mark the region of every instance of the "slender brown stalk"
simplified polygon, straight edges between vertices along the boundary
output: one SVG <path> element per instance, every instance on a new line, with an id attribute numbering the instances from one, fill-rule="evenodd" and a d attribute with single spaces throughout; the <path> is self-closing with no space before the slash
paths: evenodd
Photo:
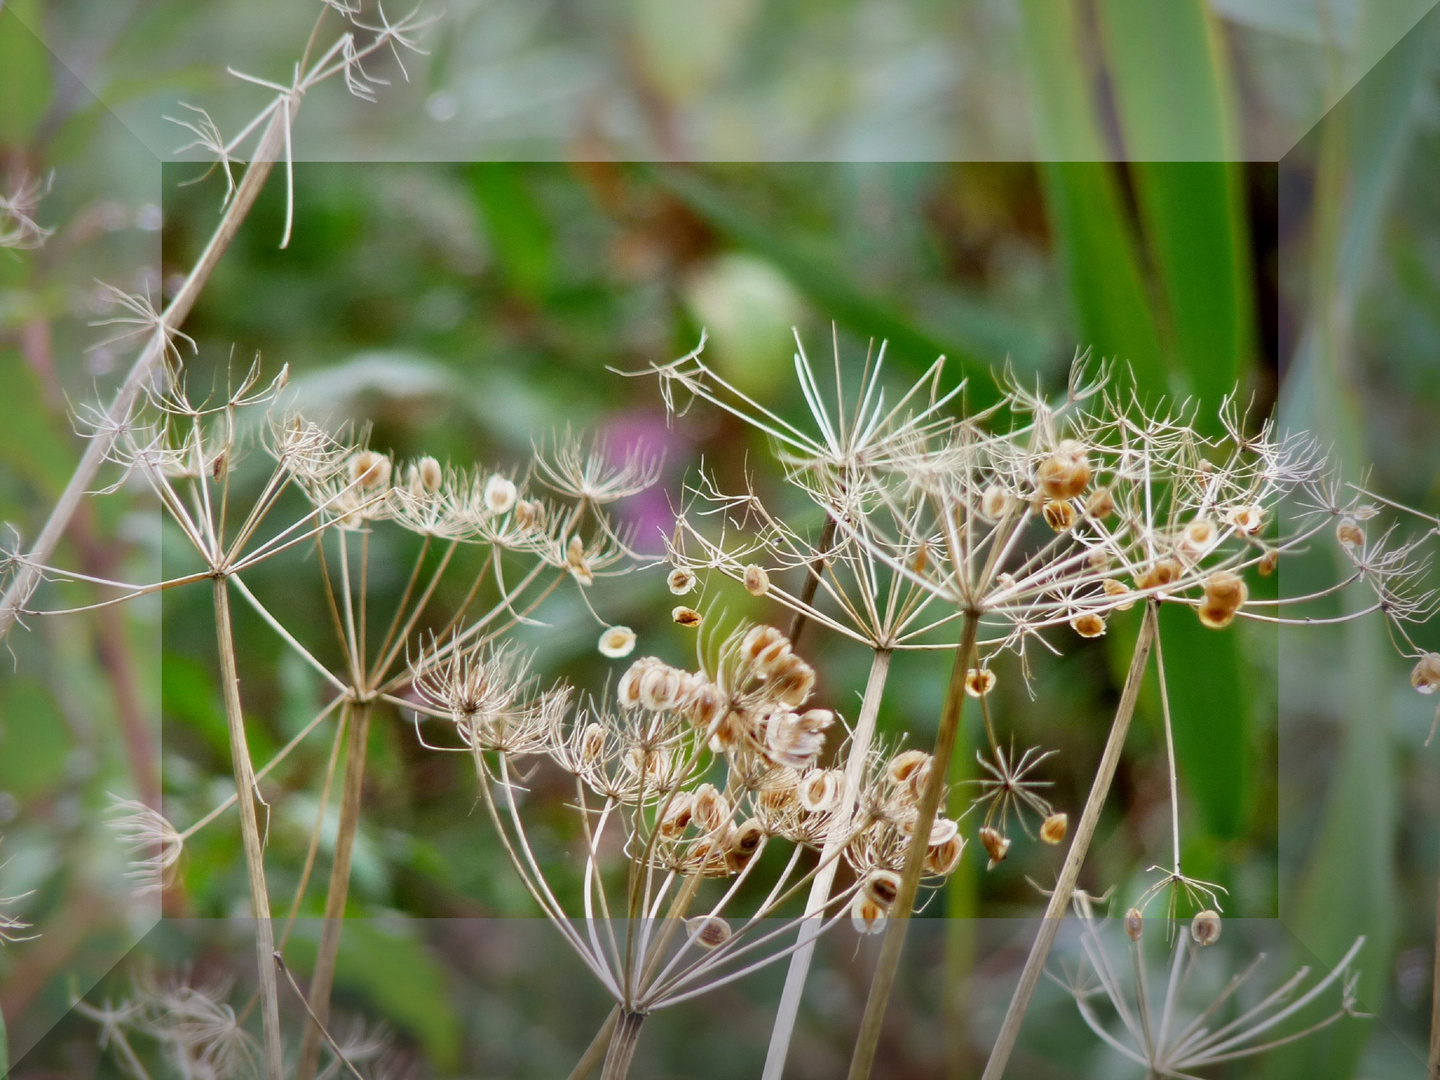
<path id="1" fill-rule="evenodd" d="M 364 703 L 353 706 L 336 844 L 320 941 L 309 989 L 310 1008 L 317 1021 L 305 1026 L 299 1059 L 295 1074 L 296 1080 L 311 1080 L 318 1065 L 323 1036 L 321 1027 L 326 1023 L 350 880 L 354 837 L 358 826 L 366 758 L 371 705 Z"/>
<path id="2" fill-rule="evenodd" d="M 813 879 L 800 934 L 807 942 L 792 954 L 781 999 L 774 1022 L 762 1080 L 778 1080 L 782 1075 L 793 1031 L 825 909 L 830 900 L 834 877 L 839 864 L 838 854 L 848 837 L 849 815 L 857 800 L 866 759 L 870 751 L 892 654 L 889 649 L 877 649 L 874 654 L 860 713 L 851 739 L 845 770 L 842 800 L 831 831 L 821 851 L 822 868 Z"/>
<path id="3" fill-rule="evenodd" d="M 1116 714 L 1086 803 L 1055 887 L 1050 896 L 1043 919 L 982 1076 L 982 1080 L 998 1080 L 1003 1074 L 1031 999 L 1074 892 L 1076 882 L 1117 768 L 1151 650 L 1158 632 L 1158 602 L 1150 601 L 1147 605 Z"/>
<path id="4" fill-rule="evenodd" d="M 617 1022 L 621 1014 L 620 1006 L 615 1005 L 566 1080 L 585 1080 L 607 1052 Z"/>
<path id="5" fill-rule="evenodd" d="M 971 664 L 979 627 L 979 613 L 971 610 L 964 613 L 961 641 L 957 650 L 942 710 L 928 779 L 920 800 L 897 896 L 891 907 L 888 923 L 849 1069 L 849 1080 L 868 1080 L 881 1034 L 885 1012 L 897 976 L 900 957 L 923 870 L 931 830 L 948 777 L 949 768 L 963 710 L 965 676 Z"/>
<path id="6" fill-rule="evenodd" d="M 240 697 L 227 583 L 223 576 L 213 578 L 213 592 L 222 686 L 229 732 L 231 754 L 241 818 L 242 834 L 253 909 L 257 928 L 256 941 L 264 1027 L 264 1057 L 267 1080 L 283 1080 L 283 1052 L 279 1025 L 278 986 L 274 964 L 274 941 L 263 861 L 263 852 L 253 796 L 255 785 L 253 764 L 250 758 Z"/>
<path id="7" fill-rule="evenodd" d="M 625 1080 L 636 1049 L 641 1028 L 645 1019 L 645 1013 L 626 1011 L 621 1013 L 612 1035 L 601 1076 L 601 1080 Z"/>
<path id="8" fill-rule="evenodd" d="M 833 544 L 836 531 L 836 523 L 833 517 L 827 515 L 819 537 L 817 548 L 820 554 L 807 568 L 807 575 L 798 598 L 799 604 L 792 620 L 788 635 L 793 645 L 797 643 L 800 635 L 808 619 L 804 610 L 812 605 L 822 575 L 826 565 L 826 554 Z"/>
<path id="9" fill-rule="evenodd" d="M 229 246 L 254 203 L 284 145 L 285 131 L 281 110 L 277 109 L 266 127 L 253 157 L 214 233 L 184 283 L 160 315 L 159 324 L 150 335 L 108 408 L 105 422 L 89 441 L 80 461 L 32 547 L 0 601 L 0 638 L 6 634 L 41 579 L 42 567 L 47 564 L 135 404 L 170 347 L 171 335 L 183 324 L 218 261 Z M 267 955 L 265 967 L 273 967 Z"/>
<path id="10" fill-rule="evenodd" d="M 1428 1071 L 1429 1080 L 1440 1080 L 1440 884 L 1437 884 L 1436 919 L 1436 928 L 1430 1038 L 1429 1042 Z"/>

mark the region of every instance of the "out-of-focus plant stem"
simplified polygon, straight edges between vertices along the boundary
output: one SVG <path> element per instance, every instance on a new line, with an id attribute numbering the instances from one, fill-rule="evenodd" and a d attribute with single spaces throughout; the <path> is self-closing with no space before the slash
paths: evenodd
<path id="1" fill-rule="evenodd" d="M 602 1073 L 601 1080 L 625 1080 L 636 1049 L 641 1028 L 645 1019 L 645 1014 L 627 1011 L 621 1013 L 611 1038 Z"/>
<path id="2" fill-rule="evenodd" d="M 1074 892 L 1076 883 L 1116 771 L 1148 661 L 1158 630 L 1158 602 L 1150 601 L 1147 605 L 1116 714 L 1084 808 L 1059 876 L 983 1074 L 981 1080 L 999 1080 L 1003 1075 L 1025 1015 Z"/>
<path id="3" fill-rule="evenodd" d="M 317 1023 L 306 1024 L 295 1074 L 296 1080 L 310 1080 L 318 1066 L 322 1037 L 320 1026 L 328 1022 L 328 1010 L 350 881 L 354 838 L 358 827 L 365 768 L 371 705 L 363 703 L 350 708 L 350 728 L 336 844 L 320 941 L 309 989 L 309 1004 Z"/>
<path id="4" fill-rule="evenodd" d="M 275 950 L 263 861 L 263 852 L 254 803 L 255 782 L 253 764 L 250 758 L 241 703 L 227 582 L 223 574 L 213 578 L 213 595 L 222 685 L 253 911 L 256 922 L 256 944 L 261 992 L 264 1035 L 264 1057 L 267 1080 L 283 1080 L 283 1053 L 279 1026 L 278 985 L 273 959 Z"/>
<path id="5" fill-rule="evenodd" d="M 0 601 L 0 638 L 7 634 L 24 605 L 41 580 L 42 567 L 47 564 L 136 403 L 170 349 L 172 336 L 183 324 L 216 265 L 236 235 L 284 147 L 285 132 L 284 111 L 278 109 L 266 127 L 254 155 L 211 238 L 186 279 L 159 316 L 159 324 L 153 329 L 107 410 L 106 421 L 89 441 L 80 461 L 37 538 Z M 299 102 L 290 104 L 291 120 Z M 265 966 L 273 966 L 267 954 Z"/>
<path id="6" fill-rule="evenodd" d="M 908 926 L 925 863 L 931 829 L 948 781 L 949 767 L 963 711 L 965 678 L 972 661 L 979 627 L 979 611 L 968 610 L 963 614 L 962 632 L 942 710 L 928 778 L 920 800 L 896 898 L 891 907 L 888 924 L 850 1064 L 849 1080 L 868 1080 L 880 1038 L 888 1000 L 893 989 Z"/>

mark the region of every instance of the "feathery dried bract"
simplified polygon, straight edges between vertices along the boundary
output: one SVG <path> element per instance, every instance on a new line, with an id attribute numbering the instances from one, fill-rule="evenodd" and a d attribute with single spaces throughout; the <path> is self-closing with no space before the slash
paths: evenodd
<path id="1" fill-rule="evenodd" d="M 651 487 L 659 478 L 662 462 L 660 456 L 648 452 L 642 444 L 631 445 L 620 455 L 613 455 L 607 444 L 601 439 L 584 440 L 567 429 L 535 447 L 535 465 L 540 480 L 557 492 L 569 498 L 600 506 L 635 495 Z"/>
<path id="2" fill-rule="evenodd" d="M 43 181 L 22 176 L 11 188 L 8 194 L 0 194 L 0 247 L 16 250 L 32 250 L 40 248 L 53 233 L 52 229 L 40 226 L 35 217 L 40 202 L 49 191 L 51 181 L 49 177 Z"/>
<path id="3" fill-rule="evenodd" d="M 570 705 L 570 691 L 563 687 L 537 694 L 535 678 L 530 675 L 531 659 L 510 646 L 488 644 L 441 653 L 434 641 L 412 666 L 411 685 L 418 698 L 437 712 L 448 714 L 465 746 L 476 752 L 493 752 L 521 756 L 540 752 L 552 744 L 553 734 Z"/>
<path id="4" fill-rule="evenodd" d="M 1079 970 L 1061 984 L 1073 995 L 1083 1021 L 1105 1043 L 1158 1078 L 1192 1079 L 1200 1069 L 1258 1055 L 1315 1033 L 1347 1017 L 1358 1016 L 1354 989 L 1358 973 L 1353 965 L 1366 939 L 1359 937 L 1332 970 L 1307 988 L 1309 968 L 1303 967 L 1256 1002 L 1239 1003 L 1236 1017 L 1222 1023 L 1224 1008 L 1255 975 L 1264 959 L 1263 954 L 1229 980 L 1213 999 L 1203 1007 L 1190 1007 L 1183 992 L 1196 980 L 1190 973 L 1197 963 L 1213 963 L 1224 954 L 1212 944 L 1218 939 L 1218 919 L 1209 911 L 1197 934 L 1177 934 L 1162 992 L 1153 994 L 1140 917 L 1134 911 L 1125 919 L 1125 962 L 1113 959 L 1105 924 L 1094 918 L 1088 899 L 1077 894 L 1076 913 L 1080 922 L 1082 959 Z M 1311 1006 L 1338 984 L 1340 1001 L 1326 1013 Z M 1108 1002 L 1110 1016 L 1103 1015 L 1099 1003 Z M 1125 969 L 1133 973 L 1129 980 L 1120 975 Z"/>
<path id="5" fill-rule="evenodd" d="M 137 856 L 126 876 L 134 882 L 139 893 L 157 892 L 167 884 L 179 862 L 183 849 L 183 837 L 163 815 L 145 804 L 112 795 L 107 823 L 115 832 L 122 845 L 133 855 Z"/>

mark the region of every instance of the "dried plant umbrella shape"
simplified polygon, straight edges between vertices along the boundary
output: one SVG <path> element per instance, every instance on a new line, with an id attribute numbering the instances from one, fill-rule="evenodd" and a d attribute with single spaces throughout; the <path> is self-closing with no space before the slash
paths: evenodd
<path id="1" fill-rule="evenodd" d="M 811 577 L 839 561 L 829 554 L 853 544 L 863 565 L 882 570 L 941 604 L 939 624 L 957 622 L 959 643 L 934 753 L 948 761 L 965 696 L 978 699 L 985 715 L 989 757 L 982 756 L 977 803 L 986 807 L 978 833 L 993 866 L 1010 848 L 1006 820 L 1013 810 L 1034 812 L 1042 838 L 1058 843 L 1072 836 L 1064 866 L 986 1076 L 998 1077 L 1073 890 L 1119 757 L 1144 669 L 1153 650 L 1164 674 L 1155 609 L 1162 603 L 1190 605 L 1203 625 L 1220 631 L 1237 618 L 1308 624 L 1335 620 L 1325 605 L 1351 587 L 1369 592 L 1370 602 L 1352 603 L 1344 619 L 1383 611 L 1394 627 L 1428 618 L 1434 599 L 1416 588 L 1420 551 L 1387 531 L 1373 542 L 1363 540 L 1364 494 L 1341 500 L 1331 469 L 1308 437 L 1276 440 L 1268 424 L 1253 426 L 1229 400 L 1219 410 L 1223 435 L 1209 439 L 1196 428 L 1193 407 L 1144 409 L 1137 400 L 1107 392 L 1106 371 L 1077 362 L 1065 395 L 1055 402 L 1006 375 L 999 406 L 971 416 L 945 416 L 935 368 L 902 398 L 911 410 L 882 410 L 877 375 L 867 371 L 853 423 L 830 419 L 803 349 L 795 358 L 800 381 L 823 437 L 814 440 L 724 382 L 694 354 L 655 369 L 671 412 L 682 414 L 696 396 L 738 415 L 770 435 L 788 477 L 820 503 L 834 527 Z M 1101 637 L 1111 615 L 1142 604 L 1142 626 L 1117 714 L 1084 811 L 1075 829 L 1039 795 L 1038 748 L 1017 753 L 1000 742 L 985 702 L 1001 657 L 1014 656 L 1023 679 L 1031 648 L 1059 652 L 1068 639 Z M 682 519 L 685 546 L 676 561 L 685 570 L 717 569 L 735 578 L 746 561 L 799 565 L 774 558 L 786 531 L 761 514 L 750 495 L 730 502 L 750 517 L 732 523 L 742 538 L 705 540 Z M 1271 574 L 1289 551 L 1334 539 L 1353 562 L 1354 574 L 1312 594 L 1271 600 L 1252 599 L 1248 581 Z M 1168 699 L 1163 695 L 1171 790 L 1172 860 L 1141 904 L 1163 895 L 1218 908 L 1220 890 L 1186 875 L 1180 866 L 1180 817 Z M 867 1076 L 903 940 L 893 932 L 885 943 L 852 1063 L 851 1080 Z M 897 922 L 910 910 L 923 864 L 914 851 L 897 889 Z M 920 801 L 916 833 L 926 837 L 941 803 L 939 769 Z M 786 1041 L 777 1037 L 766 1073 L 777 1077 Z M 1288 495 L 1301 509 L 1281 526 L 1277 504 Z M 779 600 L 801 611 L 792 595 Z"/>
<path id="2" fill-rule="evenodd" d="M 461 663 L 422 658 L 415 668 L 414 685 L 432 706 L 449 710 L 457 741 L 448 748 L 472 755 L 483 802 L 518 873 L 537 904 L 616 1003 L 616 1011 L 594 1045 L 605 1052 L 606 1080 L 625 1076 L 645 1016 L 738 979 L 795 951 L 792 923 L 769 924 L 823 869 L 844 858 L 855 881 L 829 898 L 817 915 L 825 929 L 848 917 L 861 932 L 875 932 L 893 914 L 898 867 L 912 841 L 915 786 L 879 757 L 868 758 L 862 797 L 849 807 L 842 802 L 843 776 L 815 764 L 837 719 L 828 710 L 809 707 L 815 675 L 781 631 L 769 626 L 741 627 L 721 641 L 693 673 L 645 656 L 631 664 L 617 684 L 615 703 L 590 701 L 572 711 L 567 689 L 538 692 L 525 664 L 512 650 L 476 649 Z M 539 756 L 572 775 L 583 843 L 583 911 L 564 909 L 533 850 L 518 796 L 523 758 Z M 960 844 L 953 835 L 929 855 L 930 877 L 938 881 L 955 868 Z M 803 873 L 801 858 L 838 834 L 844 843 Z M 777 843 L 791 850 L 782 867 L 761 857 Z M 763 891 L 764 896 L 743 914 L 735 910 L 743 897 Z"/>

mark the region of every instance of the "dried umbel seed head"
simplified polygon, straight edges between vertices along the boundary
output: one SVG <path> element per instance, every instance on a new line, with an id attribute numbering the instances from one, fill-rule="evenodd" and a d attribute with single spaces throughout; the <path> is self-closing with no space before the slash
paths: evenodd
<path id="1" fill-rule="evenodd" d="M 892 870 L 884 869 L 874 869 L 866 876 L 861 889 L 862 894 L 888 911 L 897 899 L 901 883 L 901 875 Z"/>
<path id="2" fill-rule="evenodd" d="M 1230 509 L 1225 516 L 1226 523 L 1242 534 L 1252 535 L 1260 531 L 1263 526 L 1265 514 L 1262 507 L 1255 505 L 1246 505 Z"/>
<path id="3" fill-rule="evenodd" d="M 495 473 L 487 479 L 483 492 L 483 498 L 487 509 L 493 514 L 503 514 L 515 507 L 517 500 L 517 488 L 513 481 Z"/>
<path id="4" fill-rule="evenodd" d="M 686 606 L 677 606 L 671 610 L 672 619 L 677 625 L 687 628 L 695 628 L 699 626 L 702 620 L 701 614 L 694 609 Z"/>
<path id="5" fill-rule="evenodd" d="M 1048 499 L 1061 500 L 1075 498 L 1084 492 L 1090 481 L 1092 472 L 1084 447 L 1076 440 L 1064 440 L 1036 468 L 1037 486 Z"/>
<path id="6" fill-rule="evenodd" d="M 787 637 L 779 630 L 772 626 L 760 625 L 752 628 L 742 638 L 740 649 L 740 656 L 743 661 L 753 667 L 757 673 L 763 676 L 773 669 L 785 658 L 791 655 L 791 645 Z"/>
<path id="7" fill-rule="evenodd" d="M 1131 588 L 1122 581 L 1113 578 L 1105 580 L 1102 587 L 1105 594 L 1113 598 L 1122 597 L 1132 592 Z M 1122 602 L 1115 605 L 1115 609 L 1121 611 L 1128 611 L 1134 606 L 1134 600 Z"/>
<path id="8" fill-rule="evenodd" d="M 767 572 L 762 566 L 751 564 L 745 567 L 743 575 L 743 583 L 745 588 L 752 596 L 761 597 L 767 594 L 770 588 L 770 580 Z"/>
<path id="9" fill-rule="evenodd" d="M 983 516 L 991 521 L 999 521 L 1006 513 L 1011 503 L 1011 498 L 1009 494 L 996 484 L 991 484 L 983 493 L 981 499 L 981 512 Z"/>
<path id="10" fill-rule="evenodd" d="M 515 507 L 515 521 L 521 528 L 528 529 L 540 528 L 543 524 L 546 516 L 545 505 L 541 500 L 519 501 Z"/>
<path id="11" fill-rule="evenodd" d="M 656 664 L 648 669 L 641 677 L 639 687 L 640 704 L 647 709 L 657 712 L 672 710 L 684 704 L 685 691 L 689 689 L 687 673 L 663 664 Z"/>
<path id="12" fill-rule="evenodd" d="M 351 482 L 362 491 L 376 491 L 389 485 L 392 469 L 392 464 L 389 458 L 374 451 L 366 450 L 358 452 L 351 457 L 348 464 L 348 471 Z"/>
<path id="13" fill-rule="evenodd" d="M 1410 677 L 1412 687 L 1420 693 L 1427 695 L 1435 693 L 1440 687 L 1440 653 L 1429 652 L 1422 655 L 1412 669 Z"/>
<path id="14" fill-rule="evenodd" d="M 581 585 L 588 586 L 594 583 L 594 573 L 585 556 L 584 543 L 578 535 L 571 537 L 567 544 L 566 557 L 567 566 L 573 578 Z"/>
<path id="15" fill-rule="evenodd" d="M 1237 575 L 1228 571 L 1217 571 L 1206 578 L 1204 585 L 1204 596 L 1198 609 L 1198 615 L 1202 624 L 1211 629 L 1221 629 L 1229 625 L 1240 608 L 1248 598 L 1248 590 L 1244 580 Z"/>
<path id="16" fill-rule="evenodd" d="M 598 645 L 599 653 L 608 658 L 622 658 L 629 655 L 634 649 L 637 638 L 633 630 L 627 626 L 618 625 L 607 628 L 600 637 Z"/>
<path id="17" fill-rule="evenodd" d="M 1132 942 L 1139 942 L 1143 935 L 1144 926 L 1142 913 L 1136 907 L 1131 907 L 1125 914 L 1123 923 L 1126 934 Z"/>
<path id="18" fill-rule="evenodd" d="M 978 833 L 980 841 L 985 848 L 989 857 L 987 869 L 991 869 L 1006 858 L 1011 842 L 1009 838 L 1004 836 L 1000 831 L 991 826 L 982 826 Z"/>
<path id="19" fill-rule="evenodd" d="M 658 830 L 664 835 L 672 837 L 680 835 L 691 822 L 693 816 L 692 795 L 687 792 L 678 792 L 671 798 L 662 815 Z"/>
<path id="20" fill-rule="evenodd" d="M 898 786 L 907 783 L 917 773 L 930 764 L 931 755 L 918 749 L 902 751 L 891 759 L 887 767 L 887 776 L 892 783 Z"/>
<path id="21" fill-rule="evenodd" d="M 838 770 L 814 770 L 804 776 L 799 784 L 799 798 L 802 808 L 813 813 L 825 812 L 834 808 L 838 803 L 842 792 L 843 776 Z"/>
<path id="22" fill-rule="evenodd" d="M 672 570 L 667 577 L 667 585 L 671 593 L 675 595 L 685 595 L 692 591 L 697 583 L 697 577 L 691 570 L 681 567 Z"/>
<path id="23" fill-rule="evenodd" d="M 1219 915 L 1216 911 L 1208 909 L 1198 913 L 1192 921 L 1190 929 L 1191 936 L 1197 945 L 1208 946 L 1219 940 L 1221 933 L 1221 920 Z"/>
<path id="24" fill-rule="evenodd" d="M 1051 845 L 1057 845 L 1063 842 L 1068 832 L 1068 814 L 1060 811 L 1047 816 L 1040 826 L 1039 833 L 1040 839 L 1045 843 Z"/>
<path id="25" fill-rule="evenodd" d="M 1365 542 L 1365 535 L 1363 529 L 1353 517 L 1342 517 L 1337 525 L 1336 530 L 1336 535 L 1339 542 L 1346 547 L 1357 548 L 1363 547 Z"/>
<path id="26" fill-rule="evenodd" d="M 731 936 L 732 931 L 728 923 L 718 916 L 694 916 L 685 922 L 688 937 L 698 946 L 705 949 L 714 949 L 724 944 Z"/>
<path id="27" fill-rule="evenodd" d="M 1163 559 L 1146 569 L 1136 580 L 1136 587 L 1142 590 L 1159 589 L 1172 584 L 1180 578 L 1183 572 L 1182 566 L 1176 561 L 1172 559 Z"/>
<path id="28" fill-rule="evenodd" d="M 770 694 L 779 702 L 793 707 L 803 704 L 808 698 L 814 686 L 816 676 L 813 668 L 806 662 L 792 653 L 786 655 L 771 674 Z"/>
<path id="29" fill-rule="evenodd" d="M 865 935 L 875 935 L 884 931 L 887 917 L 886 909 L 860 891 L 853 898 L 850 909 L 852 925 L 856 932 Z"/>
<path id="30" fill-rule="evenodd" d="M 1203 557 L 1217 541 L 1218 531 L 1213 521 L 1205 516 L 1199 516 L 1184 526 L 1176 543 L 1176 551 L 1183 559 L 1193 562 Z"/>
<path id="31" fill-rule="evenodd" d="M 729 839 L 729 850 L 732 860 L 743 863 L 755 855 L 765 840 L 767 833 L 764 827 L 753 818 L 743 823 L 732 832 Z"/>
<path id="32" fill-rule="evenodd" d="M 1073 504 L 1067 501 L 1053 500 L 1045 503 L 1042 509 L 1042 516 L 1046 523 L 1057 533 L 1069 530 L 1075 523 L 1078 516 Z"/>
<path id="33" fill-rule="evenodd" d="M 695 789 L 691 799 L 692 818 L 697 827 L 707 832 L 717 832 L 725 828 L 729 823 L 732 811 L 727 799 L 713 784 L 705 783 Z"/>
<path id="34" fill-rule="evenodd" d="M 1099 520 L 1107 518 L 1113 514 L 1116 508 L 1113 496 L 1109 488 L 1101 486 L 1095 489 L 1086 500 L 1086 514 L 1093 519 Z"/>
<path id="35" fill-rule="evenodd" d="M 647 656 L 635 660 L 621 678 L 617 688 L 617 699 L 623 708 L 633 708 L 641 704 L 640 685 L 645 675 L 654 668 L 666 666 L 657 657 Z"/>
<path id="36" fill-rule="evenodd" d="M 419 486 L 424 492 L 432 494 L 438 492 L 443 482 L 443 470 L 437 459 L 431 456 L 425 456 L 413 465 L 414 476 Z"/>
<path id="37" fill-rule="evenodd" d="M 1098 614 L 1092 612 L 1079 615 L 1070 620 L 1070 624 L 1077 634 L 1085 638 L 1092 638 L 1103 636 L 1106 631 L 1106 624 L 1104 618 Z"/>
<path id="38" fill-rule="evenodd" d="M 979 698 L 988 694 L 994 687 L 996 683 L 996 677 L 993 671 L 987 667 L 976 669 L 970 669 L 967 673 L 965 681 L 965 690 L 968 695 L 975 698 Z"/>
<path id="39" fill-rule="evenodd" d="M 925 869 L 928 874 L 936 876 L 947 876 L 952 873 L 958 864 L 963 852 L 965 841 L 957 833 L 942 843 L 929 845 L 925 859 Z"/>

